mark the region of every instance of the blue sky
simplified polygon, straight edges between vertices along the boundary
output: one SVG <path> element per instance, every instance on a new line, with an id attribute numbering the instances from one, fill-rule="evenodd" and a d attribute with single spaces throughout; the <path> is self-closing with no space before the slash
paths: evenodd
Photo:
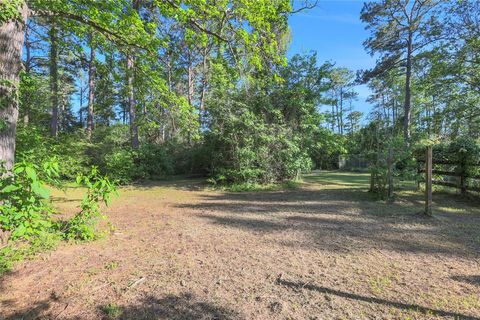
<path id="1" fill-rule="evenodd" d="M 292 41 L 289 52 L 289 56 L 298 53 L 307 53 L 313 50 L 317 52 L 319 63 L 329 60 L 336 63 L 336 66 L 342 67 L 346 67 L 355 71 L 361 69 L 373 68 L 376 60 L 368 54 L 364 49 L 362 43 L 369 35 L 360 19 L 360 12 L 363 5 L 363 0 L 319 0 L 319 4 L 316 8 L 298 13 L 292 16 L 289 21 L 292 34 Z M 369 89 L 365 86 L 358 86 L 356 89 L 359 94 L 359 98 L 354 104 L 354 109 L 365 113 L 369 112 L 371 107 L 369 103 L 365 101 L 369 94 Z"/>

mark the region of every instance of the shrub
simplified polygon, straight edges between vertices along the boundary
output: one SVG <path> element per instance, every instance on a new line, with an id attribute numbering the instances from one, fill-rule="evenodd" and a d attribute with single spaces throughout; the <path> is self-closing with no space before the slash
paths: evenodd
<path id="1" fill-rule="evenodd" d="M 85 240 L 93 240 L 96 236 L 96 226 L 99 219 L 104 217 L 100 210 L 100 204 L 103 203 L 108 206 L 110 202 L 111 194 L 116 192 L 115 188 L 106 176 L 101 176 L 97 168 L 93 167 L 88 175 L 78 175 L 76 181 L 78 185 L 86 187 L 87 191 L 85 196 L 81 203 L 80 210 L 67 224 L 67 227 L 64 235 L 66 239 Z"/>
<path id="2" fill-rule="evenodd" d="M 61 165 L 58 171 L 58 176 L 63 179 L 73 180 L 79 172 L 87 172 L 91 161 L 86 152 L 89 146 L 84 137 L 83 131 L 79 131 L 72 133 L 60 135 L 57 139 L 52 139 L 46 130 L 31 126 L 20 126 L 17 135 L 17 147 L 16 158 L 17 162 L 25 161 L 40 167 L 54 156 Z M 38 174 L 42 174 L 41 170 Z"/>
<path id="3" fill-rule="evenodd" d="M 12 174 L 2 173 L 3 177 L 0 181 L 0 229 L 3 233 L 3 242 L 6 243 L 10 238 L 13 240 L 20 238 L 27 239 L 44 231 L 52 228 L 51 215 L 53 211 L 48 201 L 49 195 L 49 190 L 47 189 L 37 173 L 39 167 L 33 164 L 24 161 L 15 164 Z M 58 165 L 54 162 L 45 162 L 43 170 L 47 176 L 54 177 L 58 175 Z"/>
<path id="4" fill-rule="evenodd" d="M 120 184 L 124 184 L 130 182 L 135 179 L 143 178 L 141 170 L 135 163 L 135 159 L 136 157 L 135 152 L 130 149 L 119 149 L 105 155 L 103 166 L 104 168 L 103 172 L 108 172 L 113 181 Z"/>
<path id="5" fill-rule="evenodd" d="M 174 170 L 172 161 L 170 157 L 167 152 L 166 148 L 162 145 L 150 144 L 144 144 L 136 153 L 136 157 L 135 161 L 139 166 L 142 177 L 147 178 L 158 178 L 173 174 Z"/>

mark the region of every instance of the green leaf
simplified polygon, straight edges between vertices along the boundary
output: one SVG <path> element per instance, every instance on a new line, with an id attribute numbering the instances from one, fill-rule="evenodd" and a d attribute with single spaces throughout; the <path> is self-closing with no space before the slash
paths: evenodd
<path id="1" fill-rule="evenodd" d="M 50 191 L 44 187 L 37 183 L 33 183 L 31 186 L 34 193 L 45 199 L 48 199 L 50 194 Z"/>
<path id="2" fill-rule="evenodd" d="M 16 185 L 10 185 L 8 186 L 7 186 L 0 191 L 3 193 L 10 193 L 19 189 L 20 189 L 20 187 Z"/>
<path id="3" fill-rule="evenodd" d="M 25 167 L 25 171 L 28 177 L 33 181 L 37 181 L 37 175 L 35 171 L 32 167 L 27 167 L 29 166 Z"/>
<path id="4" fill-rule="evenodd" d="M 21 225 L 12 233 L 12 237 L 22 237 L 24 235 L 27 230 L 25 226 L 23 225 Z"/>

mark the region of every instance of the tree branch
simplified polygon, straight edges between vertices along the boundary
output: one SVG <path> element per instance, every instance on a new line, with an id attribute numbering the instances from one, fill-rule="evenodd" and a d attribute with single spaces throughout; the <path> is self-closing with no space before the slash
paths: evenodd
<path id="1" fill-rule="evenodd" d="M 82 16 L 76 15 L 72 13 L 66 12 L 57 11 L 37 10 L 30 10 L 29 16 L 38 17 L 57 17 L 64 18 L 70 20 L 76 21 L 89 26 L 95 29 L 111 41 L 118 42 L 125 45 L 142 49 L 148 49 L 144 47 L 139 45 L 134 42 L 130 41 L 123 36 L 119 33 L 115 31 L 108 29 L 89 19 Z"/>

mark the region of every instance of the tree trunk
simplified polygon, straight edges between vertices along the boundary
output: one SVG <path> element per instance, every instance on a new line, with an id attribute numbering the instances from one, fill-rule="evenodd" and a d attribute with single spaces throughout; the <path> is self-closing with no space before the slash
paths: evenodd
<path id="1" fill-rule="evenodd" d="M 24 66 L 26 75 L 30 75 L 31 69 L 32 69 L 31 64 L 31 44 L 29 40 L 29 28 L 28 23 L 25 27 L 25 62 Z M 29 122 L 30 118 L 30 114 L 31 100 L 32 93 L 30 91 L 27 96 L 26 99 L 28 101 L 24 101 L 23 107 L 24 111 L 23 120 L 24 125 L 27 126 Z"/>
<path id="2" fill-rule="evenodd" d="M 412 53 L 413 49 L 412 45 L 413 41 L 413 36 L 410 31 L 408 38 L 407 58 L 406 67 L 406 75 L 405 90 L 404 113 L 404 122 L 403 126 L 404 132 L 404 139 L 407 144 L 410 142 L 411 134 L 410 130 L 411 120 L 411 85 L 412 63 Z"/>
<path id="3" fill-rule="evenodd" d="M 336 115 L 335 114 L 335 105 L 332 104 L 331 119 L 331 129 L 333 133 L 335 130 Z"/>
<path id="4" fill-rule="evenodd" d="M 18 89 L 20 78 L 22 51 L 24 39 L 24 28 L 26 23 L 28 12 L 28 6 L 25 4 L 19 9 L 21 14 L 21 21 L 13 21 L 7 22 L 0 26 L 0 125 L 2 128 L 0 131 L 0 163 L 1 161 L 9 172 L 12 168 L 14 163 L 16 127 L 18 118 Z"/>
<path id="5" fill-rule="evenodd" d="M 50 76 L 51 104 L 52 112 L 50 126 L 50 132 L 51 136 L 56 137 L 58 136 L 59 109 L 58 88 L 58 64 L 57 31 L 54 19 L 52 23 L 49 33 L 50 41 Z"/>
<path id="6" fill-rule="evenodd" d="M 89 78 L 88 83 L 89 89 L 88 102 L 87 125 L 86 129 L 89 141 L 91 138 L 94 126 L 94 110 L 95 88 L 95 78 L 96 68 L 95 64 L 96 56 L 95 48 L 93 44 L 93 35 L 91 35 L 90 51 L 89 72 L 88 74 Z"/>
<path id="7" fill-rule="evenodd" d="M 203 52 L 202 69 L 203 74 L 202 79 L 202 84 L 200 100 L 200 111 L 201 115 L 204 112 L 205 108 L 206 86 L 207 88 L 207 59 L 208 55 L 207 46 Z"/>
<path id="8" fill-rule="evenodd" d="M 139 149 L 139 144 L 138 127 L 136 121 L 136 105 L 134 85 L 134 57 L 130 52 L 127 56 L 127 75 L 128 97 L 128 106 L 130 122 L 131 140 L 131 144 L 133 149 Z M 138 12 L 140 5 L 140 0 L 132 0 L 132 8 Z"/>
<path id="9" fill-rule="evenodd" d="M 80 74 L 80 78 L 79 99 L 79 105 L 80 103 L 79 110 L 79 119 L 80 127 L 83 128 L 83 106 L 84 94 L 85 90 L 83 84 L 83 73 Z"/>
<path id="10" fill-rule="evenodd" d="M 134 78 L 133 74 L 134 70 L 134 59 L 129 53 L 127 56 L 127 75 L 128 97 L 128 107 L 130 124 L 131 138 L 131 144 L 133 149 L 138 149 L 139 146 L 138 127 L 136 123 L 136 105 L 134 87 Z"/>
<path id="11" fill-rule="evenodd" d="M 343 135 L 344 124 L 343 123 L 343 110 L 344 112 L 343 103 L 343 88 L 340 88 L 340 103 L 339 118 L 339 127 L 340 135 Z"/>
<path id="12" fill-rule="evenodd" d="M 195 90 L 194 85 L 194 76 L 193 65 L 191 55 L 191 53 L 189 53 L 188 70 L 188 83 L 187 98 L 189 105 L 193 105 L 193 101 L 194 91 Z"/>

